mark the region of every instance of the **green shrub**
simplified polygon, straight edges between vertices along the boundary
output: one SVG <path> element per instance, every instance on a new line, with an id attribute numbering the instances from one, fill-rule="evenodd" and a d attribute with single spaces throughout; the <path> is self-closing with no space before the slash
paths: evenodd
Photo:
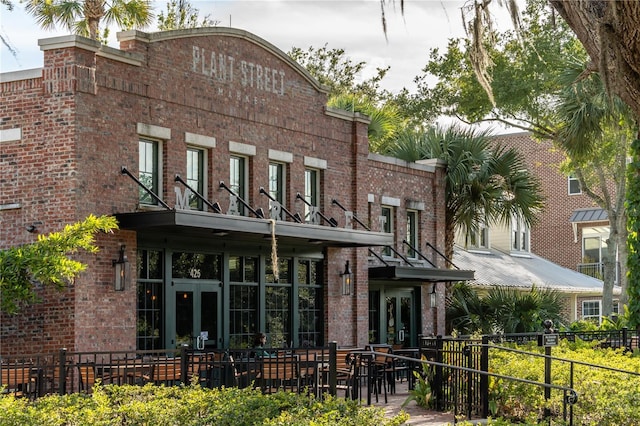
<path id="1" fill-rule="evenodd" d="M 431 383 L 433 379 L 432 368 L 429 364 L 423 363 L 421 372 L 416 371 L 412 371 L 415 378 L 414 389 L 410 389 L 408 398 L 402 403 L 402 408 L 412 401 L 415 401 L 418 406 L 425 408 L 432 408 L 433 406 Z M 423 362 L 426 358 L 422 355 Z"/>
<path id="2" fill-rule="evenodd" d="M 391 418 L 385 418 L 384 410 L 380 408 L 359 406 L 357 401 L 328 397 L 322 401 L 308 395 L 300 395 L 283 391 L 272 395 L 263 395 L 259 390 L 231 388 L 215 389 L 203 388 L 197 385 L 165 387 L 149 385 L 143 386 L 94 386 L 92 395 L 78 394 L 61 396 L 51 395 L 32 401 L 7 395 L 0 396 L 0 426 L 106 426 L 139 425 L 178 426 L 215 425 L 226 426 L 261 425 L 385 425 L 392 426 L 403 424 L 409 417 L 404 413 Z"/>
<path id="3" fill-rule="evenodd" d="M 640 376 L 581 365 L 574 364 L 573 387 L 578 393 L 578 400 L 574 407 L 574 424 L 587 425 L 625 425 L 640 424 Z M 545 406 L 544 391 L 541 387 L 500 379 L 491 378 L 490 383 L 490 392 L 491 406 L 494 415 L 517 421 L 535 422 L 542 418 Z M 563 339 L 557 347 L 552 348 L 552 356 L 627 371 L 640 372 L 640 357 L 618 350 L 593 348 L 594 343 L 580 342 L 570 343 Z M 490 349 L 490 372 L 544 383 L 544 358 L 503 351 L 496 349 Z M 552 384 L 570 387 L 570 363 L 553 360 L 551 366 Z M 553 389 L 547 406 L 555 419 L 561 419 L 563 411 L 563 393 Z M 527 351 L 542 353 L 542 349 L 532 344 L 519 348 Z"/>

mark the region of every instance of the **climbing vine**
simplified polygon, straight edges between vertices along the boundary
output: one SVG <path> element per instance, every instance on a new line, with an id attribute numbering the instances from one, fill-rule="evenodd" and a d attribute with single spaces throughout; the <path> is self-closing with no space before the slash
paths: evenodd
<path id="1" fill-rule="evenodd" d="M 640 330 L 640 139 L 635 139 L 631 145 L 632 160 L 628 167 L 628 188 L 626 198 L 626 207 L 629 232 L 627 241 L 628 253 L 627 261 L 628 273 L 628 297 L 629 319 L 629 326 Z"/>

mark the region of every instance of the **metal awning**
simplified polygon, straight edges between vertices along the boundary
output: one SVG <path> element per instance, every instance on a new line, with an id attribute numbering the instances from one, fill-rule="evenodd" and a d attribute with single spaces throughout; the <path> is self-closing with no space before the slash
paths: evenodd
<path id="1" fill-rule="evenodd" d="M 474 270 L 465 270 L 438 268 L 415 267 L 405 266 L 379 266 L 369 268 L 369 280 L 384 280 L 422 282 L 453 282 L 474 280 Z"/>
<path id="2" fill-rule="evenodd" d="M 574 210 L 569 220 L 572 226 L 574 235 L 574 243 L 577 242 L 577 227 L 578 223 L 584 223 L 599 222 L 608 221 L 608 215 L 607 211 L 601 208 L 585 208 Z"/>
<path id="3" fill-rule="evenodd" d="M 578 209 L 573 211 L 571 216 L 568 222 L 574 223 L 595 222 L 604 221 L 608 221 L 608 216 L 607 211 L 601 208 L 590 208 L 586 209 Z"/>
<path id="4" fill-rule="evenodd" d="M 385 233 L 284 221 L 274 221 L 267 219 L 213 213 L 193 210 L 178 210 L 160 210 L 126 213 L 120 213 L 115 215 L 121 229 L 132 230 L 143 232 L 149 231 L 166 234 L 179 234 L 183 236 L 198 238 L 215 237 L 244 242 L 261 241 L 267 236 L 271 236 L 273 231 L 278 239 L 279 244 L 306 245 L 312 245 L 316 247 L 363 247 L 392 245 L 394 236 L 390 233 Z"/>

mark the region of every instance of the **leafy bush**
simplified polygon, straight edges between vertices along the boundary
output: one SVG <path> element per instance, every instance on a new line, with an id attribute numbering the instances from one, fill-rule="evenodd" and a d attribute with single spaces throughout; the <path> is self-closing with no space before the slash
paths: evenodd
<path id="1" fill-rule="evenodd" d="M 412 401 L 415 401 L 418 406 L 425 408 L 433 408 L 432 397 L 431 383 L 433 379 L 433 367 L 426 363 L 422 363 L 422 372 L 412 371 L 415 378 L 415 383 L 413 389 L 410 389 L 408 398 L 402 403 L 402 408 Z M 426 358 L 423 356 L 420 358 L 424 361 Z"/>
<path id="2" fill-rule="evenodd" d="M 165 387 L 149 385 L 143 386 L 94 386 L 92 394 L 52 395 L 33 401 L 16 398 L 11 395 L 0 395 L 0 426 L 53 426 L 72 425 L 76 426 L 155 425 L 178 425 L 183 426 L 210 425 L 231 426 L 254 425 L 363 425 L 384 425 L 393 426 L 405 423 L 409 416 L 403 413 L 392 418 L 385 418 L 384 409 L 359 406 L 357 401 L 328 397 L 322 401 L 308 395 L 300 395 L 283 391 L 272 395 L 264 395 L 258 390 L 233 388 L 213 389 L 203 388 L 197 385 Z"/>
<path id="3" fill-rule="evenodd" d="M 574 407 L 574 424 L 587 425 L 623 425 L 640 424 L 640 376 L 612 371 L 585 365 L 574 364 L 573 387 L 578 393 L 578 400 Z M 547 406 L 555 419 L 561 419 L 563 411 L 563 392 L 556 390 L 552 390 L 549 402 L 545 402 L 543 389 L 532 385 L 505 380 L 491 378 L 490 383 L 490 396 L 495 415 L 516 421 L 535 422 L 542 418 L 545 406 Z M 552 356 L 595 365 L 634 372 L 640 372 L 640 357 L 619 350 L 592 348 L 593 344 L 580 341 L 573 343 L 562 340 L 558 346 L 552 349 Z M 531 356 L 490 348 L 490 372 L 544 383 L 544 358 Z M 570 387 L 570 363 L 553 360 L 551 366 L 552 384 Z M 542 352 L 542 348 L 530 344 L 519 348 L 531 352 Z"/>

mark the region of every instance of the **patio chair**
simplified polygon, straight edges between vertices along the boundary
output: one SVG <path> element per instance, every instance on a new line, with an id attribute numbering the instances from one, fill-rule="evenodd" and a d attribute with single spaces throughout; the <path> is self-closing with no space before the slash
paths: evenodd
<path id="1" fill-rule="evenodd" d="M 282 389 L 294 391 L 298 392 L 300 387 L 299 364 L 299 358 L 295 355 L 277 355 L 279 356 L 262 359 L 260 365 L 260 372 L 258 376 L 260 387 L 264 393 L 272 393 Z"/>
<path id="2" fill-rule="evenodd" d="M 79 388 L 81 392 L 90 393 L 92 392 L 92 389 L 96 379 L 95 364 L 88 363 L 86 364 L 78 364 L 77 366 L 78 372 Z"/>

